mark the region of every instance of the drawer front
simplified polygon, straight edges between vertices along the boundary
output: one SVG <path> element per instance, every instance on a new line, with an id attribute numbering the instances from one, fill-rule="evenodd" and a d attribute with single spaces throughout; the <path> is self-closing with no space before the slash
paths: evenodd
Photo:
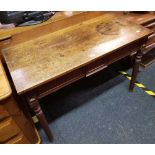
<path id="1" fill-rule="evenodd" d="M 155 25 L 150 28 L 150 29 L 155 32 Z"/>
<path id="2" fill-rule="evenodd" d="M 146 49 L 151 49 L 155 47 L 155 33 L 150 36 L 149 37 L 149 38 L 146 44 Z"/>
<path id="3" fill-rule="evenodd" d="M 155 38 L 155 25 L 150 28 L 154 33 L 148 37 L 150 38 L 148 39 L 152 39 Z"/>
<path id="4" fill-rule="evenodd" d="M 1 122 L 0 125 L 0 143 L 2 143 L 6 141 L 12 137 L 19 133 L 20 130 L 13 120 L 10 118 L 8 119 L 7 119 Z"/>
<path id="5" fill-rule="evenodd" d="M 18 135 L 12 139 L 5 143 L 8 144 L 30 144 L 30 143 L 26 137 L 22 134 L 20 134 Z"/>
<path id="6" fill-rule="evenodd" d="M 155 21 L 145 26 L 146 27 L 152 30 L 155 28 Z"/>
<path id="7" fill-rule="evenodd" d="M 9 113 L 5 110 L 4 106 L 0 105 L 0 121 L 9 116 Z"/>
<path id="8" fill-rule="evenodd" d="M 146 44 L 146 52 L 150 50 L 155 47 L 155 21 L 154 24 L 149 28 L 154 31 L 154 33 L 148 37 L 148 40 Z"/>

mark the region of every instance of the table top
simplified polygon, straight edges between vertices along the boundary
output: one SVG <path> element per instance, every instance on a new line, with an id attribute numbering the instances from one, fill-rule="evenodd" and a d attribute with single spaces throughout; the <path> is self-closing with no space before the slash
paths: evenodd
<path id="1" fill-rule="evenodd" d="M 3 67 L 1 61 L 0 62 L 0 101 L 4 99 L 9 96 L 10 96 L 11 92 L 12 92 L 7 78 Z"/>
<path id="2" fill-rule="evenodd" d="M 18 94 L 22 94 L 29 91 L 36 87 L 53 80 L 76 69 L 81 67 L 115 50 L 125 46 L 137 40 L 147 36 L 151 34 L 151 31 L 141 26 L 126 20 L 121 17 L 114 14 L 109 14 L 107 13 L 92 19 L 87 20 L 59 30 L 36 38 L 16 45 L 9 48 L 3 49 L 3 54 Z M 89 11 L 88 14 L 89 17 Z"/>

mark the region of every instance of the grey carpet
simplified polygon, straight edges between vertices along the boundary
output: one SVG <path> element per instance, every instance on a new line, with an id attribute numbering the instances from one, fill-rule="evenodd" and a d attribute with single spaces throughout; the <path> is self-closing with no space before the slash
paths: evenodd
<path id="1" fill-rule="evenodd" d="M 49 142 L 45 134 L 40 127 L 39 132 L 42 138 L 42 143 L 57 143 L 74 144 L 79 143 L 83 144 L 87 143 L 101 143 L 106 144 L 117 143 L 155 143 L 155 98 L 148 95 L 142 90 L 139 88 L 135 87 L 135 89 L 132 93 L 128 91 L 129 80 L 122 76 L 117 73 L 117 70 L 125 68 L 120 68 L 121 65 L 117 63 L 108 68 L 101 72 L 94 75 L 89 78 L 83 79 L 53 94 L 46 97 L 41 101 L 41 105 L 44 111 L 49 123 L 50 128 L 53 132 L 54 138 L 52 142 Z M 143 83 L 149 88 L 155 91 L 155 64 L 148 67 L 148 69 L 141 71 L 138 80 Z M 128 72 L 130 74 L 130 68 Z"/>

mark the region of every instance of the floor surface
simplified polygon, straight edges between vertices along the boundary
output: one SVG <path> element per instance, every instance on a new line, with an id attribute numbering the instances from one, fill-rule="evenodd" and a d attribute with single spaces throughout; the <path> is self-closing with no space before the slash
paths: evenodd
<path id="1" fill-rule="evenodd" d="M 148 95 L 141 89 L 135 86 L 134 92 L 128 92 L 129 81 L 127 78 L 119 74 L 118 75 L 118 70 L 127 68 L 121 64 L 116 63 L 104 70 L 88 78 L 83 79 L 69 86 L 62 89 L 54 94 L 48 96 L 41 101 L 41 105 L 44 111 L 49 123 L 50 129 L 52 130 L 54 138 L 52 142 L 49 142 L 45 134 L 40 127 L 39 132 L 42 138 L 42 143 L 74 144 L 86 144 L 93 143 L 97 144 L 99 143 L 103 144 L 136 143 L 155 143 L 155 98 Z M 138 81 L 144 84 L 148 88 L 155 91 L 155 63 L 148 68 L 143 70 L 139 73 Z M 131 69 L 128 69 L 126 72 L 131 73 Z"/>

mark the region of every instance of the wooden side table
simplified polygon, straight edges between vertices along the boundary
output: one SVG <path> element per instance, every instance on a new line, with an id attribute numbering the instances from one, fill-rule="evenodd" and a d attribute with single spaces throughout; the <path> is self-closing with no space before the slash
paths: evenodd
<path id="1" fill-rule="evenodd" d="M 14 98 L 8 81 L 1 62 L 0 60 L 0 143 L 11 144 L 19 144 L 23 143 L 30 144 L 40 143 L 40 138 L 34 126 L 30 117 L 24 115 L 24 114 L 19 107 Z"/>

